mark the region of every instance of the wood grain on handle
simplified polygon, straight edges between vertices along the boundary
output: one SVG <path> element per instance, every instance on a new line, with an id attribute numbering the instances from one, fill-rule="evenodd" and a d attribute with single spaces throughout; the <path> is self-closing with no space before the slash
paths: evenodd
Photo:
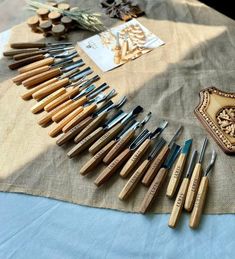
<path id="1" fill-rule="evenodd" d="M 47 86 L 57 81 L 59 79 L 55 78 L 53 78 L 49 80 L 41 84 L 40 84 L 29 90 L 23 94 L 21 96 L 22 99 L 27 100 L 31 99 L 33 94 L 34 93 L 39 90 L 42 89 Z"/>
<path id="2" fill-rule="evenodd" d="M 30 71 L 37 68 L 42 67 L 46 65 L 48 65 L 48 66 L 52 64 L 54 62 L 54 58 L 48 57 L 50 58 L 43 59 L 30 64 L 18 69 L 18 72 L 22 74 L 23 73 Z"/>
<path id="3" fill-rule="evenodd" d="M 58 139 L 56 142 L 56 144 L 60 146 L 64 144 L 75 137 L 79 132 L 91 122 L 93 118 L 91 117 L 93 116 L 90 116 L 88 117 L 82 121 L 77 125 L 71 129 L 66 133 L 65 133 L 59 138 Z"/>
<path id="4" fill-rule="evenodd" d="M 60 75 L 60 73 L 61 73 L 59 68 L 53 68 L 55 69 L 50 69 L 50 70 L 45 72 L 38 75 L 36 75 L 22 82 L 23 85 L 27 88 L 31 88 L 36 85 L 40 83 L 44 82 L 52 78 Z"/>
<path id="5" fill-rule="evenodd" d="M 181 153 L 176 163 L 171 175 L 170 180 L 167 187 L 166 196 L 169 196 L 167 197 L 172 198 L 173 197 L 175 193 L 181 178 L 184 168 L 186 160 L 186 155 Z"/>
<path id="6" fill-rule="evenodd" d="M 39 50 L 31 52 L 30 52 L 18 54 L 14 55 L 13 58 L 15 60 L 20 60 L 30 57 L 41 54 L 44 54 L 48 52 L 47 50 Z"/>
<path id="7" fill-rule="evenodd" d="M 189 183 L 189 178 L 184 178 L 182 182 L 176 198 L 174 203 L 172 211 L 168 222 L 168 226 L 172 228 L 175 228 L 178 222 L 183 209 L 186 196 Z"/>
<path id="8" fill-rule="evenodd" d="M 44 67 L 40 67 L 24 73 L 18 75 L 14 77 L 13 77 L 12 81 L 17 84 L 20 84 L 25 80 L 33 76 L 44 72 L 49 70 L 51 68 L 48 66 L 42 66 Z"/>
<path id="9" fill-rule="evenodd" d="M 118 154 L 120 154 L 131 140 L 132 140 L 135 134 L 135 131 L 133 130 L 131 130 L 120 139 L 109 152 L 104 158 L 103 161 L 106 164 L 108 164 L 118 156 Z"/>
<path id="10" fill-rule="evenodd" d="M 104 129 L 101 127 L 100 127 L 94 131 L 94 132 L 90 134 L 81 141 L 73 148 L 67 153 L 68 157 L 71 158 L 80 153 L 86 149 L 100 136 L 104 133 Z"/>
<path id="11" fill-rule="evenodd" d="M 106 112 L 102 114 L 101 115 L 96 117 L 97 118 L 93 118 L 93 121 L 86 127 L 75 137 L 74 142 L 77 143 L 78 143 L 84 138 L 88 135 L 95 130 L 96 130 L 97 127 L 100 126 L 101 123 L 104 122 L 105 118 L 106 118 L 108 113 Z"/>
<path id="12" fill-rule="evenodd" d="M 46 114 L 41 118 L 40 119 L 38 122 L 39 125 L 44 127 L 44 126 L 48 125 L 48 123 L 52 121 L 52 116 L 58 112 L 59 110 L 64 108 L 69 105 L 70 100 L 68 100 L 68 101 L 64 103 L 57 107 L 53 110 L 48 113 L 46 111 Z"/>
<path id="13" fill-rule="evenodd" d="M 86 101 L 87 100 L 86 97 L 82 97 L 82 98 L 76 101 L 74 101 L 70 99 L 70 105 L 63 109 L 62 109 L 55 114 L 52 118 L 53 121 L 58 122 L 60 121 L 70 113 L 79 107 L 83 105 Z"/>
<path id="14" fill-rule="evenodd" d="M 31 57 L 18 61 L 17 61 L 7 66 L 12 70 L 14 70 L 26 65 L 31 64 L 33 62 L 38 61 L 44 59 L 44 56 L 42 55 L 39 55 Z"/>
<path id="15" fill-rule="evenodd" d="M 120 176 L 124 178 L 128 176 L 140 159 L 142 158 L 149 148 L 151 144 L 151 139 L 146 139 L 133 154 L 122 169 L 120 173 Z"/>
<path id="16" fill-rule="evenodd" d="M 110 142 L 98 152 L 90 159 L 89 159 L 85 165 L 84 164 L 80 170 L 80 174 L 82 175 L 86 175 L 87 174 L 98 166 L 102 161 L 102 160 L 104 157 L 109 151 L 113 146 L 115 143 L 114 139 L 113 141 Z"/>
<path id="17" fill-rule="evenodd" d="M 150 160 L 145 159 L 142 163 L 137 169 L 134 173 L 130 178 L 121 191 L 118 197 L 119 197 L 120 200 L 124 200 L 128 198 L 130 195 L 135 189 L 137 185 L 141 180 L 148 167 L 149 167 L 150 161 Z"/>
<path id="18" fill-rule="evenodd" d="M 96 104 L 92 104 L 89 106 L 85 107 L 83 112 L 74 118 L 67 124 L 63 127 L 62 131 L 65 133 L 67 132 L 76 125 L 84 119 L 90 115 L 96 110 L 97 106 Z"/>
<path id="19" fill-rule="evenodd" d="M 132 152 L 131 151 L 129 148 L 127 148 L 106 167 L 99 175 L 94 182 L 97 187 L 101 186 L 103 184 L 119 169 L 128 159 L 131 155 Z"/>
<path id="20" fill-rule="evenodd" d="M 45 43 L 33 42 L 21 42 L 17 43 L 14 43 L 10 44 L 10 47 L 14 49 L 18 49 L 31 48 L 42 48 L 46 47 L 46 44 Z"/>
<path id="21" fill-rule="evenodd" d="M 67 78 L 59 80 L 58 81 L 42 89 L 41 89 L 33 94 L 32 97 L 37 100 L 39 100 L 45 97 L 59 89 L 65 86 L 69 83 L 69 79 Z"/>
<path id="22" fill-rule="evenodd" d="M 186 211 L 191 211 L 193 208 L 196 197 L 198 190 L 198 188 L 200 183 L 202 171 L 202 165 L 199 163 L 196 164 L 191 177 L 187 193 L 185 202 L 184 207 Z"/>
<path id="23" fill-rule="evenodd" d="M 58 97 L 58 96 L 62 95 L 65 91 L 64 87 L 63 89 L 60 89 L 43 99 L 39 102 L 34 105 L 31 109 L 32 113 L 36 113 L 42 111 L 46 104 L 47 104 Z"/>
<path id="24" fill-rule="evenodd" d="M 140 207 L 140 211 L 141 213 L 145 213 L 147 210 L 149 208 L 159 192 L 166 178 L 168 171 L 166 168 L 161 168 L 158 173 L 155 177 L 145 196 L 143 201 Z"/>
<path id="25" fill-rule="evenodd" d="M 104 147 L 110 141 L 123 129 L 124 125 L 120 123 L 119 123 L 113 127 L 109 130 L 99 139 L 89 148 L 89 152 L 93 154 L 97 153 L 100 149 Z"/>
<path id="26" fill-rule="evenodd" d="M 194 207 L 192 212 L 190 218 L 189 226 L 192 228 L 196 228 L 199 226 L 202 213 L 204 207 L 207 194 L 209 185 L 209 181 L 207 176 L 203 176 L 201 181 L 200 184 L 196 199 Z"/>
<path id="27" fill-rule="evenodd" d="M 16 49 L 5 51 L 3 52 L 3 56 L 12 57 L 15 55 L 23 53 L 25 53 L 40 50 L 37 48 L 31 48 L 29 49 Z"/>
<path id="28" fill-rule="evenodd" d="M 61 133 L 64 126 L 75 117 L 79 115 L 83 110 L 83 107 L 80 107 L 78 108 L 71 113 L 62 120 L 49 132 L 49 136 L 53 137 L 57 136 L 60 132 Z"/>
<path id="29" fill-rule="evenodd" d="M 142 184 L 144 184 L 146 186 L 150 186 L 151 183 L 163 163 L 167 156 L 169 152 L 169 149 L 167 145 L 165 145 L 156 158 L 152 161 L 150 166 L 142 180 Z"/>

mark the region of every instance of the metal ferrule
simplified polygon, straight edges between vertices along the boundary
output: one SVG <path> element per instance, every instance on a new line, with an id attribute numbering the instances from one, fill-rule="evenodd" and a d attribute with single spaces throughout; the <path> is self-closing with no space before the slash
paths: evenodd
<path id="1" fill-rule="evenodd" d="M 88 75 L 92 73 L 94 71 L 89 67 L 86 68 L 78 73 L 77 75 L 71 78 L 71 81 L 76 81 L 82 78 L 83 77 Z"/>
<path id="2" fill-rule="evenodd" d="M 99 109 L 95 111 L 92 115 L 93 118 L 98 116 L 108 111 L 109 111 L 109 109 L 113 104 L 114 103 L 110 100 L 107 102 L 99 108 Z"/>
<path id="3" fill-rule="evenodd" d="M 192 155 L 188 168 L 186 174 L 186 178 L 190 178 L 194 169 L 196 163 L 197 151 L 195 150 Z"/>
<path id="4" fill-rule="evenodd" d="M 122 138 L 131 131 L 135 129 L 134 128 L 133 126 L 136 126 L 134 125 L 140 123 L 135 120 L 133 120 L 126 126 L 125 127 L 116 137 L 115 140 L 117 141 Z"/>
<path id="5" fill-rule="evenodd" d="M 121 110 L 119 111 L 109 120 L 107 122 L 103 124 L 103 128 L 106 130 L 110 129 L 111 128 L 121 121 L 127 114 L 123 111 Z"/>
<path id="6" fill-rule="evenodd" d="M 156 156 L 160 151 L 166 143 L 166 140 L 161 137 L 161 138 L 158 139 L 154 146 L 152 150 L 149 154 L 148 159 L 149 160 L 151 161 L 155 156 L 156 158 Z"/>
<path id="7" fill-rule="evenodd" d="M 134 140 L 130 145 L 129 148 L 130 150 L 134 150 L 138 148 L 149 136 L 151 133 L 148 131 L 150 130 L 144 129 Z"/>

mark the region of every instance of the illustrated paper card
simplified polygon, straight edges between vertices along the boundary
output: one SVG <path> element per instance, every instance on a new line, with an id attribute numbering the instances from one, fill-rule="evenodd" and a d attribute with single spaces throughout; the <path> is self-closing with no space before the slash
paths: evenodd
<path id="1" fill-rule="evenodd" d="M 79 45 L 88 56 L 99 66 L 102 71 L 108 71 L 121 65 L 129 61 L 139 57 L 144 54 L 164 44 L 164 42 L 159 38 L 142 25 L 135 19 L 133 20 L 93 36 L 83 41 L 79 42 Z"/>

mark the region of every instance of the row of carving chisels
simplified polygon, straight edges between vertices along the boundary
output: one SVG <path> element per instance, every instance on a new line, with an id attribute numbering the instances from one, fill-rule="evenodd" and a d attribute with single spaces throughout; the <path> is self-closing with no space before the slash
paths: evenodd
<path id="1" fill-rule="evenodd" d="M 149 188 L 140 207 L 140 212 L 145 213 L 157 196 L 167 178 L 168 171 L 177 159 L 168 185 L 166 195 L 173 199 L 179 187 L 184 169 L 186 160 L 192 143 L 192 139 L 187 140 L 182 148 L 175 142 L 183 130 L 181 126 L 169 142 L 160 136 L 168 124 L 164 119 L 152 132 L 144 127 L 151 117 L 150 112 L 141 120 L 137 120 L 137 116 L 144 110 L 141 106 L 136 106 L 130 112 L 125 112 L 121 108 L 127 100 L 125 96 L 121 97 L 116 103 L 111 99 L 117 94 L 115 89 L 108 90 L 109 86 L 105 83 L 95 87 L 94 83 L 101 78 L 97 75 L 92 76 L 93 70 L 89 67 L 85 67 L 85 64 L 77 52 L 70 43 L 57 43 L 53 44 L 35 43 L 13 43 L 9 51 L 4 52 L 4 55 L 16 60 L 9 67 L 13 69 L 18 69 L 19 74 L 12 79 L 17 85 L 22 84 L 27 90 L 22 96 L 23 100 L 34 99 L 38 102 L 31 109 L 32 113 L 45 112 L 38 122 L 42 127 L 54 122 L 54 126 L 48 134 L 52 137 L 59 136 L 56 143 L 60 146 L 73 139 L 76 145 L 66 154 L 71 158 L 88 149 L 92 156 L 86 164 L 81 167 L 80 174 L 86 175 L 96 168 L 99 164 L 103 163 L 107 166 L 98 176 L 95 181 L 96 186 L 102 186 L 120 169 L 120 176 L 125 178 L 131 176 L 119 194 L 121 200 L 127 199 L 137 187 L 140 182 L 145 186 Z M 188 211 L 192 211 L 190 222 L 190 227 L 196 227 L 199 223 L 208 184 L 207 175 L 215 162 L 215 153 L 213 152 L 210 164 L 201 180 L 202 169 L 201 165 L 205 150 L 207 139 L 205 139 L 198 162 L 195 166 L 196 151 L 194 151 L 187 173 L 180 186 L 170 218 L 169 227 L 175 227 L 181 214 L 183 207 Z"/>

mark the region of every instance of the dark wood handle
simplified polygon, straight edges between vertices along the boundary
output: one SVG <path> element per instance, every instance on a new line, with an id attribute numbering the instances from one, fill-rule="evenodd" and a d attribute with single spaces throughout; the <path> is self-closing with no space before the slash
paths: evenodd
<path id="1" fill-rule="evenodd" d="M 46 65 L 48 65 L 48 66 L 52 64 L 54 62 L 54 58 L 47 58 L 37 61 L 25 66 L 18 69 L 18 72 L 22 74 L 23 73 L 30 71 L 37 68 L 42 67 Z"/>
<path id="2" fill-rule="evenodd" d="M 31 52 L 30 52 L 18 54 L 14 55 L 13 58 L 15 60 L 20 60 L 30 57 L 41 54 L 43 54 L 47 53 L 47 50 L 39 50 Z"/>
<path id="3" fill-rule="evenodd" d="M 31 57 L 18 61 L 17 61 L 13 63 L 8 66 L 11 70 L 14 70 L 24 66 L 32 63 L 36 61 L 38 61 L 44 59 L 44 56 L 42 55 L 38 55 L 36 56 Z"/>
<path id="4" fill-rule="evenodd" d="M 33 48 L 42 48 L 46 47 L 46 44 L 45 43 L 31 42 L 21 42 L 17 43 L 14 43 L 10 44 L 10 47 L 14 49 L 18 49 Z"/>
<path id="5" fill-rule="evenodd" d="M 3 55 L 9 57 L 13 57 L 15 55 L 25 53 L 31 52 L 39 50 L 38 48 L 32 48 L 28 49 L 16 49 L 5 51 L 4 50 Z"/>

